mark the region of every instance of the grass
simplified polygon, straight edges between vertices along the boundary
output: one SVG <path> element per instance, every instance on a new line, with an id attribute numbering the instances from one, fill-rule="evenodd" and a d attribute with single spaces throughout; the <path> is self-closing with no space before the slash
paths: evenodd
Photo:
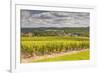
<path id="1" fill-rule="evenodd" d="M 34 61 L 34 60 L 31 62 L 48 62 L 61 61 L 66 61 L 71 60 L 69 61 L 78 60 L 89 60 L 90 56 L 89 55 L 89 50 L 84 50 L 86 51 L 83 51 L 76 53 L 68 55 L 69 54 L 65 55 L 52 58 L 48 58 Z"/>

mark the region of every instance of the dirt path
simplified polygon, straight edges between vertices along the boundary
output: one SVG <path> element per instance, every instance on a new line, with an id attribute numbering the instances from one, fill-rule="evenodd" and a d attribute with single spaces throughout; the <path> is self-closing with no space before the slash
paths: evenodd
<path id="1" fill-rule="evenodd" d="M 88 50 L 89 49 L 86 49 L 78 51 L 73 51 L 65 52 L 67 53 L 62 52 L 58 54 L 47 55 L 41 56 L 37 56 L 29 58 L 27 58 L 23 59 L 22 57 L 21 62 L 22 63 L 31 63 L 34 59 L 34 61 L 44 59 L 49 58 L 53 58 L 59 56 L 67 55 L 74 54 L 84 51 Z"/>

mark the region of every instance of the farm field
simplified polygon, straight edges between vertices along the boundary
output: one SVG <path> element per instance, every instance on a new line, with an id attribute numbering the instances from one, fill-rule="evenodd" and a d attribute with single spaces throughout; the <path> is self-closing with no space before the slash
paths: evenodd
<path id="1" fill-rule="evenodd" d="M 89 49 L 89 38 L 87 37 L 81 37 L 65 36 L 49 36 L 43 37 L 45 36 L 41 37 L 43 36 L 39 37 L 40 36 L 36 37 L 22 37 L 21 40 L 21 48 L 22 58 L 26 59 L 32 57 L 40 56 L 49 55 L 61 53 L 61 52 L 64 53 L 72 51 L 78 51 L 86 49 Z M 86 55 L 90 56 L 89 55 L 87 52 L 82 53 L 84 52 L 81 52 L 78 54 L 68 56 L 66 55 L 59 57 L 51 58 L 49 59 L 48 57 L 48 60 L 47 59 L 41 60 L 38 60 L 42 62 L 42 61 L 54 61 L 59 60 L 57 61 L 62 60 L 75 60 L 73 59 L 77 60 L 84 59 L 82 60 L 89 59 Z M 81 56 L 78 56 L 79 55 Z"/>

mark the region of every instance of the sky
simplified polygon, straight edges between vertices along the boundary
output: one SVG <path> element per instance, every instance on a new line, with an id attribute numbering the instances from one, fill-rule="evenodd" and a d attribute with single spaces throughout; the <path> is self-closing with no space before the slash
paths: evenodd
<path id="1" fill-rule="evenodd" d="M 21 16 L 20 14 L 21 22 L 21 28 L 31 28 L 46 27 L 60 27 L 58 28 L 63 27 L 89 27 L 90 15 L 89 13 L 85 12 L 69 12 L 65 11 L 67 12 L 61 11 L 47 11 L 33 10 L 21 10 Z"/>

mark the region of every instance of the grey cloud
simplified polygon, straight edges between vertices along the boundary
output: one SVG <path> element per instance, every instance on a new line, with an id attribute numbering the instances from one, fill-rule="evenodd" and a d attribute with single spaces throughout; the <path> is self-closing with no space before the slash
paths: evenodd
<path id="1" fill-rule="evenodd" d="M 89 13 L 79 12 L 63 12 L 49 11 L 38 11 L 32 10 L 34 11 L 26 10 L 21 10 L 21 27 L 24 28 L 28 28 L 43 27 L 88 27 L 89 25 Z"/>

